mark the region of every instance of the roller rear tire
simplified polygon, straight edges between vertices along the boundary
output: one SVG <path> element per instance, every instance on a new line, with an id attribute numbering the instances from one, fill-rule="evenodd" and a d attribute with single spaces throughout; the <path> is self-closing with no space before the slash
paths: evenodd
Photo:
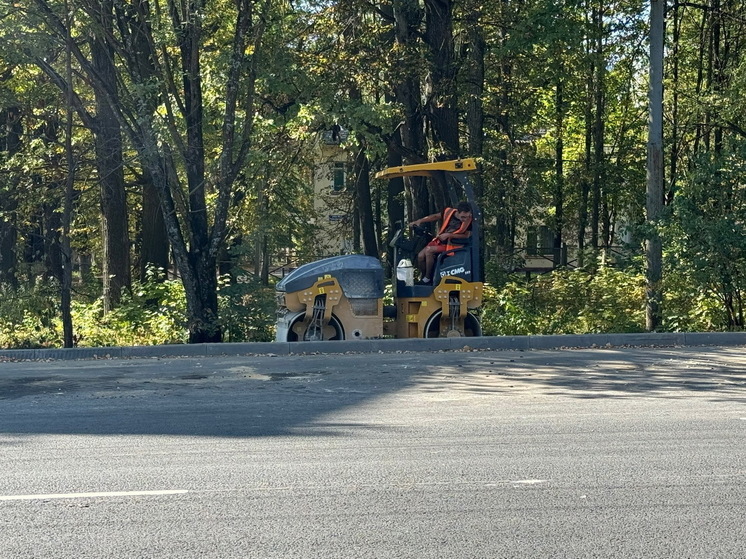
<path id="1" fill-rule="evenodd" d="M 440 322 L 442 314 L 442 310 L 438 310 L 429 318 L 425 326 L 424 338 L 436 338 L 440 337 Z M 473 313 L 468 313 L 465 318 L 464 323 L 465 337 L 480 337 L 482 333 L 481 325 L 478 318 Z"/>

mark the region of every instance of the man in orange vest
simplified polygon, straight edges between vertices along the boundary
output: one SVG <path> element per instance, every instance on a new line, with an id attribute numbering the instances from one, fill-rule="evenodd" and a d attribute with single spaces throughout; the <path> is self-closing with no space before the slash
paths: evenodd
<path id="1" fill-rule="evenodd" d="M 445 208 L 442 213 L 432 214 L 409 223 L 410 226 L 419 226 L 424 223 L 434 222 L 440 220 L 442 224 L 437 236 L 418 253 L 418 263 L 422 284 L 432 284 L 432 279 L 431 275 L 437 254 L 456 248 L 450 241 L 454 239 L 467 239 L 471 237 L 472 220 L 473 218 L 471 206 L 468 202 L 460 202 L 456 208 Z"/>

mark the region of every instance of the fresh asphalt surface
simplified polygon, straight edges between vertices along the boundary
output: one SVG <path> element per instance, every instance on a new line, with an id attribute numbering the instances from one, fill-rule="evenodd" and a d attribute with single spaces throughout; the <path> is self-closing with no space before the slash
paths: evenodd
<path id="1" fill-rule="evenodd" d="M 303 355 L 261 354 L 71 360 L 0 360 L 0 558 L 426 558 L 681 557 L 745 558 L 746 546 L 746 347 L 730 343 L 718 346 L 637 347 L 525 350 L 388 351 Z"/>

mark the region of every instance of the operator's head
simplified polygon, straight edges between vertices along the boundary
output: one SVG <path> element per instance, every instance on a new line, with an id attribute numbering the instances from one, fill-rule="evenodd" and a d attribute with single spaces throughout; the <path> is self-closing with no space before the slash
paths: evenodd
<path id="1" fill-rule="evenodd" d="M 472 219 L 472 210 L 471 205 L 467 202 L 463 201 L 459 202 L 456 208 L 456 217 L 462 221 L 467 221 Z"/>

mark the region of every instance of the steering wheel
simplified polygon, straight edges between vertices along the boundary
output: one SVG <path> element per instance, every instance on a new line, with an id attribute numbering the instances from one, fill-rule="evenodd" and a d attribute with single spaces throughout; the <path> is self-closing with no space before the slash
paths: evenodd
<path id="1" fill-rule="evenodd" d="M 419 225 L 413 225 L 412 229 L 415 235 L 419 237 L 425 237 L 428 241 L 432 240 L 433 236 L 426 228 Z"/>

